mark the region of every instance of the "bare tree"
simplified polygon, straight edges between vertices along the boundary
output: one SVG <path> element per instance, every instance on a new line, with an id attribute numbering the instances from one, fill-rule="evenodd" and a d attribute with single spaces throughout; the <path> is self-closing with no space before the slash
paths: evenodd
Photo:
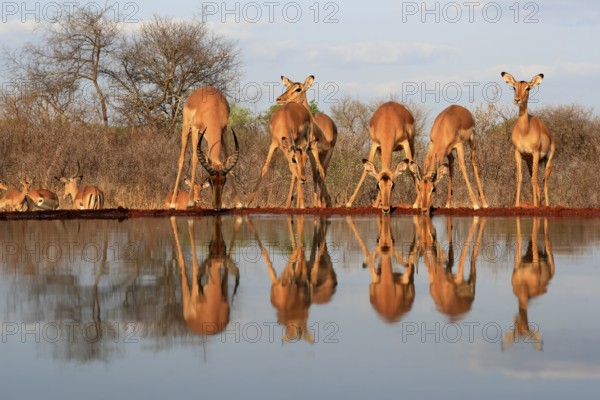
<path id="1" fill-rule="evenodd" d="M 235 47 L 235 43 L 210 33 L 205 23 L 199 19 L 185 20 L 177 20 L 155 16 L 153 20 L 142 25 L 141 29 L 122 39 L 111 76 L 120 88 L 119 110 L 131 124 L 148 124 L 166 127 L 171 131 L 181 114 L 185 98 L 192 90 L 202 85 L 215 85 L 225 92 L 232 88 L 239 74 L 239 50 Z"/>
<path id="2" fill-rule="evenodd" d="M 20 94 L 37 95 L 45 105 L 51 107 L 58 115 L 66 115 L 69 105 L 77 103 L 79 107 L 68 116 L 78 119 L 81 114 L 80 105 L 86 101 L 93 103 L 99 107 L 99 115 L 104 126 L 108 128 L 108 101 L 103 83 L 110 55 L 113 51 L 122 25 L 112 6 L 107 5 L 103 7 L 78 7 L 66 16 L 61 12 L 41 25 L 42 38 L 39 44 L 28 43 L 17 53 L 7 55 L 12 67 L 14 78 L 20 82 Z M 91 83 L 91 95 L 81 92 L 87 88 L 86 83 Z M 24 82 L 27 86 L 24 91 Z"/>

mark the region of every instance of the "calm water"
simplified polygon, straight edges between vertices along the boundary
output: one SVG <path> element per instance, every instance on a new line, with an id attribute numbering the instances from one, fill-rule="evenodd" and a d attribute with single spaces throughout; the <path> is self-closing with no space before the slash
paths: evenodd
<path id="1" fill-rule="evenodd" d="M 0 344 L 0 382 L 3 399 L 62 398 L 132 398 L 159 399 L 190 395 L 207 398 L 368 398 L 430 398 L 434 396 L 507 399 L 542 395 L 544 399 L 592 398 L 600 388 L 600 321 L 596 307 L 600 304 L 600 272 L 597 261 L 600 236 L 600 220 L 477 218 L 332 218 L 254 216 L 249 218 L 147 219 L 120 221 L 12 221 L 0 223 L 0 313 L 2 340 Z"/>

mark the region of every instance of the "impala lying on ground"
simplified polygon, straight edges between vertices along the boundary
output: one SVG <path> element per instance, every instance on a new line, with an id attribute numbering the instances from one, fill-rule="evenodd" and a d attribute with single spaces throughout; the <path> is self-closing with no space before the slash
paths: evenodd
<path id="1" fill-rule="evenodd" d="M 2 198 L 0 198 L 0 210 L 9 211 L 25 211 L 28 209 L 28 205 L 26 201 L 27 195 L 31 185 L 31 178 L 23 178 L 18 181 L 22 187 L 20 191 L 14 188 L 8 187 L 7 185 L 0 181 L 0 190 L 6 190 L 6 192 Z"/>
<path id="2" fill-rule="evenodd" d="M 28 210 L 54 210 L 58 209 L 59 205 L 59 199 L 56 193 L 46 189 L 40 188 L 36 189 L 30 189 L 27 195 Z"/>
<path id="3" fill-rule="evenodd" d="M 239 147 L 235 133 L 232 129 L 235 145 L 235 153 L 222 162 L 222 149 L 224 150 L 224 137 L 227 127 L 230 108 L 225 96 L 216 88 L 211 86 L 205 86 L 193 92 L 186 101 L 183 110 L 182 145 L 178 165 L 178 170 L 172 198 L 170 208 L 175 208 L 179 189 L 179 184 L 184 162 L 186 149 L 191 129 L 192 145 L 192 170 L 190 175 L 191 187 L 194 187 L 198 159 L 209 175 L 209 182 L 212 188 L 214 209 L 220 210 L 222 206 L 222 194 L 227 175 L 239 160 Z M 200 130 L 206 139 L 208 151 L 208 160 L 200 147 L 201 141 Z M 235 192 L 235 188 L 232 184 L 237 208 L 242 206 Z M 188 207 L 194 207 L 193 199 L 188 199 Z"/>
<path id="4" fill-rule="evenodd" d="M 365 258 L 363 266 L 368 265 L 371 276 L 371 283 L 369 287 L 370 300 L 371 304 L 378 314 L 388 322 L 397 322 L 404 315 L 411 310 L 415 297 L 414 278 L 415 267 L 418 261 L 418 245 L 416 229 L 409 252 L 408 258 L 394 248 L 394 240 L 391 228 L 391 217 L 387 214 L 379 214 L 377 221 L 379 233 L 377 241 L 377 246 L 373 251 L 369 252 L 358 232 L 351 217 L 347 217 L 347 222 L 359 243 Z M 394 264 L 394 259 L 405 268 L 401 271 L 395 271 Z M 378 260 L 377 268 L 374 262 Z"/>
<path id="5" fill-rule="evenodd" d="M 526 157 L 526 162 L 531 175 L 534 207 L 538 205 L 541 196 L 537 176 L 539 162 L 546 160 L 543 185 L 544 184 L 545 205 L 549 207 L 548 190 L 548 179 L 552 169 L 552 160 L 556 149 L 555 140 L 544 123 L 539 119 L 528 114 L 528 101 L 530 89 L 540 84 L 545 75 L 541 74 L 534 76 L 530 82 L 521 81 L 517 82 L 513 76 L 506 72 L 500 73 L 504 79 L 515 91 L 514 103 L 519 106 L 519 114 L 511 135 L 515 155 L 517 188 L 515 206 L 520 207 L 520 196 L 522 180 L 522 158 Z"/>
<path id="6" fill-rule="evenodd" d="M 394 179 L 405 170 L 400 165 L 392 171 L 392 153 L 403 149 L 408 160 L 412 161 L 414 154 L 414 119 L 410 112 L 401 104 L 394 102 L 388 102 L 381 105 L 374 113 L 369 124 L 369 130 L 373 143 L 371 147 L 368 160 L 363 159 L 364 170 L 357 186 L 346 207 L 351 207 L 368 173 L 376 179 L 379 192 L 374 207 L 381 206 L 383 213 L 389 213 L 391 206 L 392 189 L 395 185 Z M 378 171 L 373 163 L 376 152 L 380 154 L 382 168 Z M 417 199 L 412 207 L 417 207 L 420 192 L 417 189 Z"/>
<path id="7" fill-rule="evenodd" d="M 325 179 L 327 171 L 337 139 L 337 127 L 331 118 L 327 115 L 320 112 L 312 115 L 307 99 L 306 92 L 312 85 L 314 81 L 314 76 L 307 77 L 304 83 L 297 82 L 293 82 L 285 76 L 280 76 L 286 88 L 285 92 L 277 98 L 277 104 L 286 104 L 292 102 L 303 105 L 309 112 L 311 119 L 310 148 L 312 153 L 311 162 L 314 190 L 313 191 L 313 205 L 317 207 L 331 206 L 331 199 L 326 189 Z"/>
<path id="8" fill-rule="evenodd" d="M 523 340 L 527 343 L 532 343 L 537 350 L 542 350 L 542 337 L 538 328 L 529 324 L 528 315 L 528 300 L 546 293 L 548 285 L 554 274 L 555 268 L 552 247 L 548 234 L 548 221 L 544 217 L 544 250 L 540 251 L 537 244 L 537 239 L 540 222 L 538 217 L 534 217 L 532 231 L 526 253 L 522 256 L 522 241 L 520 217 L 517 217 L 517 241 L 514 268 L 512 276 L 512 282 L 513 292 L 518 300 L 518 313 L 515 317 L 513 330 L 505 334 L 502 341 L 502 349 L 508 349 L 514 341 Z"/>
<path id="9" fill-rule="evenodd" d="M 177 210 L 184 210 L 188 208 L 189 192 L 180 190 L 177 196 L 175 208 Z M 201 193 L 202 189 L 209 187 L 210 183 L 207 181 L 202 184 L 194 184 L 194 189 L 192 193 L 193 195 L 192 200 L 195 205 L 199 205 L 201 198 Z M 171 204 L 173 193 L 171 190 L 166 196 L 164 202 L 164 209 L 171 209 Z M 185 186 L 190 187 L 191 182 L 189 178 L 186 178 L 184 181 Z"/>
<path id="10" fill-rule="evenodd" d="M 91 185 L 83 186 L 80 190 L 79 185 L 83 178 L 83 175 L 79 175 L 80 169 L 80 163 L 77 161 L 77 172 L 72 177 L 68 178 L 64 176 L 64 172 L 66 164 L 61 173 L 61 178 L 56 177 L 64 186 L 64 190 L 63 199 L 67 199 L 70 195 L 73 203 L 73 208 L 78 210 L 93 209 L 102 209 L 104 204 L 104 194 L 98 187 Z"/>
<path id="11" fill-rule="evenodd" d="M 408 167 L 418 183 L 418 205 L 424 213 L 429 213 L 434 197 L 435 188 L 447 173 L 449 177 L 447 196 L 445 207 L 451 207 L 453 168 L 454 159 L 453 150 L 456 150 L 460 168 L 467 187 L 469 196 L 474 210 L 479 209 L 479 205 L 471 186 L 467 173 L 464 158 L 464 143 L 468 143 L 471 149 L 471 161 L 482 204 L 484 208 L 488 207 L 483 191 L 479 176 L 476 155 L 474 127 L 474 121 L 471 114 L 466 108 L 456 105 L 452 105 L 440 113 L 435 120 L 430 135 L 429 149 L 422 169 L 409 160 L 401 163 L 400 169 Z M 447 157 L 449 164 L 443 164 Z"/>

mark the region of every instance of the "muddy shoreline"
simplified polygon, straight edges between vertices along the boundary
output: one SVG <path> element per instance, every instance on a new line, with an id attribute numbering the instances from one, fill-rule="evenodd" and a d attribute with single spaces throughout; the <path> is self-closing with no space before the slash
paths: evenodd
<path id="1" fill-rule="evenodd" d="M 186 210 L 173 210 L 155 209 L 141 210 L 119 208 L 114 209 L 92 210 L 66 210 L 15 212 L 0 212 L 0 220 L 28 220 L 95 219 L 110 219 L 155 218 L 176 216 L 185 217 L 224 215 L 305 215 L 328 216 L 367 215 L 377 215 L 381 210 L 371 207 L 353 207 L 289 209 L 281 208 L 256 208 L 226 209 L 219 211 L 198 208 Z M 557 206 L 559 207 L 523 207 L 491 208 L 476 210 L 468 208 L 438 208 L 433 210 L 431 215 L 474 216 L 496 216 L 500 217 L 511 216 L 577 217 L 600 217 L 600 208 L 570 208 Z M 392 215 L 418 215 L 421 211 L 410 208 L 398 208 L 392 210 Z"/>

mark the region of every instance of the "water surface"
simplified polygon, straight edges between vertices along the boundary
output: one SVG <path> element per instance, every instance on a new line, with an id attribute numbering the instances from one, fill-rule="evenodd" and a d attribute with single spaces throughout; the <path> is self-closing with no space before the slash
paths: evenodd
<path id="1" fill-rule="evenodd" d="M 226 398 L 248 396 L 266 398 L 356 398 L 377 395 L 382 398 L 430 398 L 434 396 L 494 398 L 541 396 L 548 399 L 589 398 L 600 389 L 600 355 L 597 351 L 600 321 L 595 310 L 600 301 L 600 275 L 597 262 L 600 220 L 526 218 L 372 217 L 255 216 L 242 218 L 225 216 L 200 218 L 58 221 L 0 221 L 0 317 L 2 324 L 0 377 L 3 399 L 78 397 L 97 399 L 127 397 L 154 399 L 186 395 Z"/>

